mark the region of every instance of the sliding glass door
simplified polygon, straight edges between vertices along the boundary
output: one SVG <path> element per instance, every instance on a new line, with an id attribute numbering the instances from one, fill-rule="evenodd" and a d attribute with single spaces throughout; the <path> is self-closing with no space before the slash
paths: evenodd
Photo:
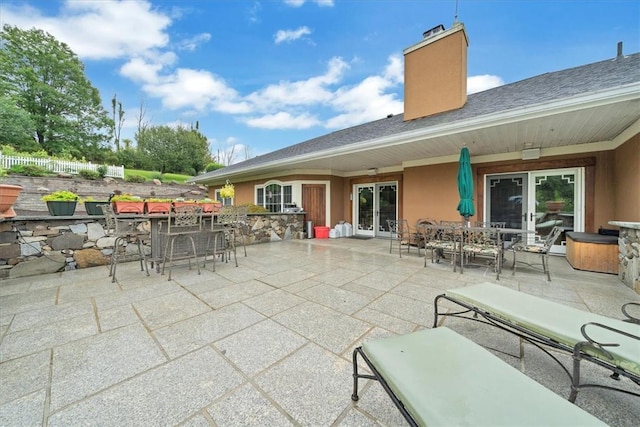
<path id="1" fill-rule="evenodd" d="M 583 168 L 572 168 L 509 174 L 487 175 L 485 183 L 486 192 L 485 209 L 487 221 L 505 222 L 507 227 L 528 229 L 536 233 L 529 235 L 530 243 L 543 240 L 554 226 L 562 227 L 564 231 L 584 231 L 584 201 Z M 566 253 L 565 235 L 563 232 L 552 248 L 552 253 Z"/>

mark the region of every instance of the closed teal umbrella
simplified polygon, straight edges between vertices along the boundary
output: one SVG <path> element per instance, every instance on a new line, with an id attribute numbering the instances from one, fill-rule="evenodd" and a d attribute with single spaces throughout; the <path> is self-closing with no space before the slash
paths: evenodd
<path id="1" fill-rule="evenodd" d="M 475 211 L 474 209 L 473 196 L 474 192 L 472 170 L 470 162 L 470 156 L 468 148 L 466 146 L 462 148 L 460 155 L 457 180 L 460 199 L 457 209 L 467 222 L 469 221 L 469 217 L 474 215 Z"/>

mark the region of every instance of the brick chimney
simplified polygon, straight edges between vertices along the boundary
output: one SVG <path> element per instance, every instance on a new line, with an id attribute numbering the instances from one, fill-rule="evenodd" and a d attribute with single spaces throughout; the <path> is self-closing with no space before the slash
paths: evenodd
<path id="1" fill-rule="evenodd" d="M 404 50 L 405 67 L 404 88 L 404 120 L 406 121 L 456 109 L 463 107 L 467 99 L 467 56 L 468 38 L 462 23 L 457 22 L 447 31 L 441 24 L 424 33 L 422 41 Z"/>

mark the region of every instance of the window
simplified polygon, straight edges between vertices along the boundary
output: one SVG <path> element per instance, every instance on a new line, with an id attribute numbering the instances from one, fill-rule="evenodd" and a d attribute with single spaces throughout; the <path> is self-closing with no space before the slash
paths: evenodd
<path id="1" fill-rule="evenodd" d="M 220 194 L 220 190 L 216 188 L 215 193 L 215 200 L 222 203 L 223 205 L 224 206 L 233 205 L 233 198 L 222 198 Z"/>
<path id="2" fill-rule="evenodd" d="M 284 185 L 272 183 L 265 186 L 256 188 L 256 204 L 265 208 L 271 212 L 282 212 L 284 208 L 292 204 L 292 185 Z"/>

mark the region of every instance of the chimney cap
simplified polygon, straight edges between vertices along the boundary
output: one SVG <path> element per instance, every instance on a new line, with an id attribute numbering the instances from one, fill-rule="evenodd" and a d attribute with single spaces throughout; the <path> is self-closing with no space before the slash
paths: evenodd
<path id="1" fill-rule="evenodd" d="M 441 32 L 445 31 L 444 24 L 440 24 L 428 30 L 423 33 L 423 39 L 427 39 Z"/>

